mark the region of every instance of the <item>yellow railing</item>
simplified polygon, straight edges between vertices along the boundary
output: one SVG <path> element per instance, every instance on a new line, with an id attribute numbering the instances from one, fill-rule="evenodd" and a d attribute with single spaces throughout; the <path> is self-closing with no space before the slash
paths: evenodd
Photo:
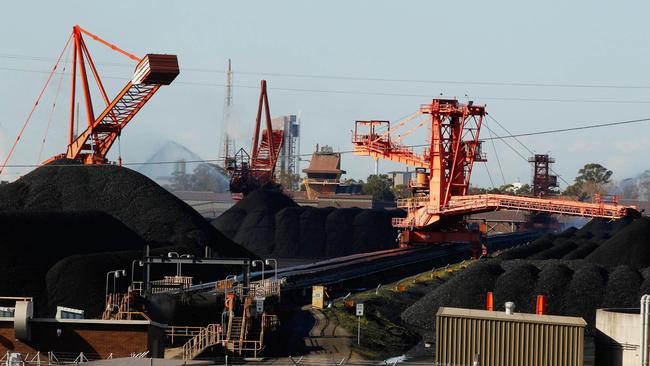
<path id="1" fill-rule="evenodd" d="M 218 325 L 216 324 L 209 324 L 207 327 L 200 329 L 199 333 L 190 339 L 183 347 L 183 360 L 189 360 L 193 359 L 210 346 L 221 344 L 222 340 L 221 337 L 221 333 L 217 331 Z"/>

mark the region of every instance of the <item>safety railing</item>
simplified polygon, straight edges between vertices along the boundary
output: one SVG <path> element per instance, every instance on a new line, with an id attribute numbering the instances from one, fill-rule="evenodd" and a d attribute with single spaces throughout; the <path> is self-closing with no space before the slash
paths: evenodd
<path id="1" fill-rule="evenodd" d="M 429 201 L 429 197 L 427 196 L 423 196 L 421 197 L 405 198 L 396 200 L 396 204 L 398 208 L 417 208 L 422 207 L 428 205 Z"/>
<path id="2" fill-rule="evenodd" d="M 23 353 L 7 351 L 0 360 L 0 366 L 26 366 L 65 365 L 77 365 L 81 363 L 100 360 L 108 360 L 116 358 L 143 358 L 149 356 L 149 351 L 145 351 L 137 353 L 121 354 L 110 353 L 107 355 L 101 355 L 96 353 L 80 352 L 52 352 L 42 353 L 39 351 L 23 354 Z"/>
<path id="3" fill-rule="evenodd" d="M 222 343 L 221 332 L 218 331 L 218 324 L 210 324 L 204 328 L 201 328 L 198 333 L 183 345 L 183 360 L 189 360 L 193 359 L 209 347 L 216 345 L 220 345 Z"/>
<path id="4" fill-rule="evenodd" d="M 174 344 L 177 339 L 184 339 L 191 338 L 199 334 L 203 327 L 197 326 L 168 326 L 165 331 L 165 334 L 168 339 L 170 344 Z"/>
<path id="5" fill-rule="evenodd" d="M 448 206 L 445 207 L 439 211 L 445 213 L 459 213 L 477 211 L 484 209 L 516 209 L 554 213 L 576 216 L 608 218 L 617 219 L 627 215 L 627 207 L 615 204 L 593 203 L 577 202 L 573 201 L 504 195 L 489 195 L 461 196 L 453 197 Z"/>
<path id="6" fill-rule="evenodd" d="M 164 279 L 152 281 L 150 282 L 152 294 L 165 293 L 174 290 L 184 290 L 192 286 L 193 277 L 187 276 L 165 276 Z"/>

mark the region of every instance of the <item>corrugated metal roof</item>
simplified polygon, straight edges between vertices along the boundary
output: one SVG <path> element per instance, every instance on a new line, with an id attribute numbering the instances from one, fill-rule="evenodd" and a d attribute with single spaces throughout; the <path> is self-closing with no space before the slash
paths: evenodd
<path id="1" fill-rule="evenodd" d="M 563 325 L 585 327 L 586 323 L 584 319 L 576 317 L 561 316 L 553 315 L 540 315 L 525 313 L 516 313 L 509 315 L 502 311 L 491 311 L 471 309 L 444 307 L 440 307 L 437 313 L 438 316 L 471 318 L 478 319 L 494 320 L 520 322 L 544 324 Z"/>
<path id="2" fill-rule="evenodd" d="M 308 173 L 318 173 L 345 174 L 346 172 L 340 169 L 340 154 L 332 154 L 314 153 L 312 156 L 309 167 L 303 170 L 303 172 Z"/>

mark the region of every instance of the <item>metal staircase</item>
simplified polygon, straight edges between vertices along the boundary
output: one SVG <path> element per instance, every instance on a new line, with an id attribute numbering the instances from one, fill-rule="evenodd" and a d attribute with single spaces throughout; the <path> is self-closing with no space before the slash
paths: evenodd
<path id="1" fill-rule="evenodd" d="M 217 331 L 218 325 L 216 324 L 210 324 L 206 327 L 201 329 L 198 334 L 183 345 L 182 354 L 184 360 L 192 360 L 211 346 L 220 345 L 222 344 L 221 333 Z"/>

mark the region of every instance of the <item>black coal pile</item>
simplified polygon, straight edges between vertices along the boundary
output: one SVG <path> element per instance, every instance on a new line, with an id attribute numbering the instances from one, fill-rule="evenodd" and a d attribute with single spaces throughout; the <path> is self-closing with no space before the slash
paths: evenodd
<path id="1" fill-rule="evenodd" d="M 215 257 L 252 257 L 250 253 L 224 236 L 189 206 L 146 177 L 132 170 L 112 165 L 83 166 L 67 160 L 59 160 L 50 165 L 38 168 L 12 183 L 0 186 L 0 268 L 0 276 L 12 280 L 0 282 L 0 295 L 32 296 L 36 298 L 37 316 L 51 316 L 56 304 L 85 309 L 90 316 L 98 315 L 96 310 L 104 305 L 104 296 L 89 296 L 78 289 L 93 287 L 95 292 L 103 292 L 106 271 L 117 269 L 130 269 L 131 261 L 142 257 L 146 244 L 155 250 L 174 247 L 178 253 L 203 254 L 207 245 Z M 92 265 L 74 267 L 65 261 L 74 260 L 82 264 L 86 257 L 93 258 Z M 196 279 L 213 280 L 221 275 L 213 269 L 209 276 Z M 69 271 L 74 268 L 64 280 L 56 274 L 60 269 Z M 230 270 L 223 268 L 224 276 Z"/>
<path id="2" fill-rule="evenodd" d="M 547 300 L 547 312 L 550 314 L 562 314 L 563 312 L 562 303 L 565 291 L 573 276 L 573 270 L 565 264 L 553 262 L 544 265 L 538 275 L 538 279 L 536 287 L 533 294 L 546 296 Z"/>
<path id="3" fill-rule="evenodd" d="M 600 246 L 585 259 L 610 267 L 622 264 L 626 264 L 638 269 L 650 265 L 650 218 L 646 217 L 641 217 L 636 219 L 624 227 L 619 229 L 609 238 L 600 244 Z"/>
<path id="4" fill-rule="evenodd" d="M 608 273 L 606 269 L 595 264 L 587 263 L 575 271 L 571 280 L 566 290 L 562 307 L 564 312 L 562 315 L 576 316 L 584 318 L 592 328 L 595 323 L 595 315 L 596 309 L 600 307 L 605 291 L 607 285 Z"/>
<path id="5" fill-rule="evenodd" d="M 2 251 L 0 258 L 0 271 L 2 277 L 10 280 L 0 281 L 0 293 L 4 296 L 34 296 L 37 306 L 45 304 L 45 276 L 49 269 L 62 259 L 75 255 L 84 255 L 99 252 L 130 250 L 141 250 L 146 244 L 141 238 L 119 221 L 106 213 L 89 211 L 91 212 L 67 212 L 63 213 L 41 212 L 0 212 L 0 244 Z M 74 281 L 64 284 L 75 290 L 80 278 L 78 276 Z M 103 280 L 101 274 L 98 279 Z"/>
<path id="6" fill-rule="evenodd" d="M 435 289 L 406 309 L 401 315 L 401 319 L 408 324 L 422 330 L 429 331 L 435 330 L 435 316 L 440 306 L 456 307 L 476 309 L 485 309 L 486 303 L 486 289 L 493 289 L 498 278 L 504 272 L 501 266 L 495 262 L 481 262 L 473 265 L 464 270 L 459 272 L 446 282 Z"/>
<path id="7" fill-rule="evenodd" d="M 272 186 L 266 186 L 251 193 L 212 222 L 214 226 L 228 237 L 257 255 L 262 256 L 313 258 L 326 258 L 393 248 L 397 247 L 396 238 L 397 232 L 391 225 L 392 218 L 405 216 L 403 211 L 374 210 L 354 208 L 326 208 L 300 207 L 277 188 Z"/>
<path id="8" fill-rule="evenodd" d="M 325 256 L 327 239 L 326 222 L 327 217 L 335 208 L 308 208 L 301 214 L 299 223 L 300 231 L 300 245 L 298 253 L 297 253 L 299 257 L 315 257 L 317 258 Z"/>
<path id="9" fill-rule="evenodd" d="M 325 224 L 325 229 L 328 234 L 327 239 L 325 255 L 327 257 L 332 257 L 343 256 L 351 254 L 354 252 L 354 219 L 362 210 L 358 208 L 343 208 L 341 209 L 333 210 L 327 217 Z"/>
<path id="10" fill-rule="evenodd" d="M 551 248 L 556 237 L 552 234 L 547 234 L 529 244 L 520 246 L 506 251 L 499 255 L 499 259 L 506 260 L 527 258 L 537 253 Z"/>
<path id="11" fill-rule="evenodd" d="M 306 208 L 304 207 L 288 207 L 279 211 L 275 216 L 274 251 L 274 255 L 281 257 L 294 257 L 300 252 L 301 248 L 300 249 L 301 242 L 300 237 L 301 229 L 299 224 L 301 215 L 302 215 Z M 221 216 L 220 217 L 215 220 L 219 220 Z"/>
<path id="12" fill-rule="evenodd" d="M 504 310 L 505 302 L 510 301 L 515 302 L 517 309 L 521 312 L 533 312 L 535 308 L 533 302 L 534 292 L 538 277 L 539 269 L 528 263 L 514 263 L 511 267 L 506 270 L 497 280 L 494 287 L 494 296 L 495 310 Z"/>
<path id="13" fill-rule="evenodd" d="M 268 255 L 272 253 L 274 246 L 274 238 L 275 224 L 274 215 L 271 210 L 264 208 L 260 208 L 249 212 L 243 219 L 233 240 L 257 255 Z"/>
<path id="14" fill-rule="evenodd" d="M 485 300 L 487 292 L 494 292 L 495 310 L 502 310 L 505 301 L 515 301 L 516 311 L 533 313 L 537 294 L 547 295 L 547 313 L 557 315 L 576 316 L 584 318 L 593 332 L 596 309 L 604 307 L 624 307 L 637 306 L 641 295 L 650 287 L 650 278 L 642 274 L 650 275 L 650 268 L 640 271 L 628 266 L 622 266 L 611 269 L 583 260 L 521 260 L 505 261 L 491 260 L 474 264 L 464 271 L 458 273 L 405 310 L 401 317 L 406 323 L 427 333 L 435 330 L 435 314 L 440 306 L 480 309 L 485 309 Z"/>
<path id="15" fill-rule="evenodd" d="M 609 267 L 625 264 L 637 269 L 650 266 L 650 219 L 643 217 L 636 211 L 631 211 L 629 216 L 623 219 L 615 220 L 594 219 L 590 221 L 580 229 L 570 228 L 559 234 L 548 234 L 526 245 L 507 250 L 498 256 L 501 260 L 520 259 L 542 260 L 547 259 L 565 259 L 570 260 L 583 259 Z"/>
<path id="16" fill-rule="evenodd" d="M 643 281 L 643 277 L 640 273 L 629 266 L 623 265 L 616 268 L 609 273 L 608 280 L 601 306 L 606 308 L 617 307 L 635 307 L 639 306 L 638 298 L 640 297 L 639 290 Z"/>
<path id="17" fill-rule="evenodd" d="M 182 201 L 148 178 L 130 169 L 112 165 L 90 166 L 80 165 L 72 161 L 62 159 L 38 168 L 14 182 L 0 187 L 0 211 L 41 212 L 74 212 L 97 211 L 106 213 L 118 220 L 152 246 L 181 245 L 201 247 L 210 246 L 216 256 L 240 257 L 250 254 L 233 243 L 207 223 L 203 217 Z M 97 223 L 96 227 L 101 228 L 101 223 Z"/>
<path id="18" fill-rule="evenodd" d="M 100 317 L 103 310 L 103 301 L 106 289 L 106 273 L 116 269 L 127 269 L 127 278 L 119 278 L 115 282 L 117 292 L 125 292 L 130 282 L 132 259 L 141 257 L 142 251 L 117 251 L 115 252 L 99 252 L 91 254 L 69 256 L 59 261 L 48 270 L 44 280 L 45 284 L 44 301 L 36 301 L 39 313 L 53 316 L 56 311 L 56 306 L 64 306 L 84 309 L 86 317 Z M 184 265 L 182 269 L 183 275 L 193 276 L 197 278 L 210 278 L 223 269 L 212 266 Z M 183 246 L 168 246 L 154 249 L 149 253 L 153 256 L 164 256 L 170 252 L 179 252 L 201 256 L 200 251 L 192 251 Z M 175 273 L 176 265 L 151 266 L 151 278 L 158 278 Z M 169 314 L 160 314 L 159 307 L 150 305 L 147 309 L 156 321 L 166 322 L 170 321 Z M 142 269 L 136 265 L 134 276 L 136 281 L 141 279 Z M 113 280 L 109 281 L 109 291 L 113 290 Z M 79 281 L 79 274 L 83 274 L 85 280 Z M 70 288 L 71 283 L 75 286 L 73 292 Z"/>

